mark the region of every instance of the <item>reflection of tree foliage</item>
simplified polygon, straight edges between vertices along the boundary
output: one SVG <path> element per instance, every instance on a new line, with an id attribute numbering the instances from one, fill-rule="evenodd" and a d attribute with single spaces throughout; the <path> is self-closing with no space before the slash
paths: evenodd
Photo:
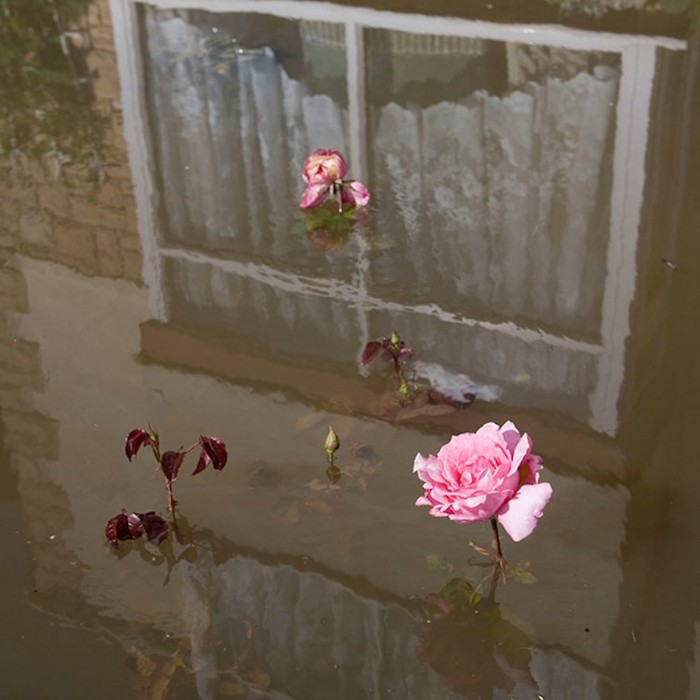
<path id="1" fill-rule="evenodd" d="M 694 31 L 700 29 L 700 0 L 545 0 L 551 4 L 557 5 L 565 12 L 577 12 L 597 16 L 603 16 L 606 12 L 633 9 L 642 9 L 659 10 L 672 14 L 686 14 L 689 18 L 691 27 Z"/>
<path id="2" fill-rule="evenodd" d="M 99 165 L 99 119 L 91 107 L 93 97 L 85 60 L 86 48 L 73 45 L 79 44 L 80 34 L 68 30 L 84 14 L 91 0 L 0 0 L 0 150 L 4 152 L 20 152 L 34 156 L 51 152 L 58 158 L 76 160 L 89 157 L 95 170 Z"/>
<path id="3" fill-rule="evenodd" d="M 689 16 L 692 30 L 695 31 L 700 30 L 700 0 L 651 0 L 650 5 L 659 8 L 664 11 L 675 14 L 685 13 Z"/>

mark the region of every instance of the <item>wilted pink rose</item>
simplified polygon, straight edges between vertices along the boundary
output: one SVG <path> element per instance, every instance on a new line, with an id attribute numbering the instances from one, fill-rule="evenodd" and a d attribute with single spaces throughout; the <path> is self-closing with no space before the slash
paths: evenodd
<path id="1" fill-rule="evenodd" d="M 343 157 L 338 151 L 326 149 L 317 149 L 312 155 L 307 158 L 304 164 L 302 176 L 307 185 L 313 185 L 334 182 L 343 178 L 347 170 L 347 166 Z"/>
<path id="2" fill-rule="evenodd" d="M 348 203 L 354 206 L 363 207 L 369 203 L 370 197 L 370 193 L 367 187 L 359 181 L 354 180 L 351 180 L 343 182 L 341 192 L 342 200 L 344 203 Z"/>
<path id="3" fill-rule="evenodd" d="M 337 199 L 340 211 L 343 203 L 358 207 L 363 207 L 368 204 L 370 197 L 369 189 L 359 181 L 343 179 L 347 170 L 347 165 L 342 155 L 337 151 L 325 149 L 317 149 L 304 163 L 302 176 L 307 185 L 299 206 L 304 209 L 317 208 L 326 202 L 331 197 Z"/>
<path id="4" fill-rule="evenodd" d="M 326 201 L 331 189 L 331 184 L 327 183 L 311 184 L 306 188 L 299 206 L 304 209 L 309 209 L 319 207 Z"/>
<path id="5" fill-rule="evenodd" d="M 510 420 L 500 427 L 494 423 L 487 423 L 475 433 L 465 433 L 455 436 L 439 450 L 437 456 L 416 456 L 414 470 L 424 483 L 425 494 L 416 500 L 416 505 L 430 505 L 430 514 L 436 517 L 447 517 L 459 523 L 486 521 L 494 516 L 515 542 L 532 534 L 553 492 L 549 483 L 539 483 L 539 472 L 542 467 L 542 459 L 531 453 L 532 444 L 528 435 L 520 433 Z"/>

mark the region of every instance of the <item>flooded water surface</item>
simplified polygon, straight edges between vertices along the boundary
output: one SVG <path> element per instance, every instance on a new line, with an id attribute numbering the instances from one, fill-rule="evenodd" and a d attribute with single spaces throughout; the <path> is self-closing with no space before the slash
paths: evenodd
<path id="1" fill-rule="evenodd" d="M 449 2 L 350 6 L 292 0 L 0 1 L 0 385 L 3 650 L 0 677 L 1 698 L 253 699 L 691 700 L 700 697 L 700 509 L 700 392 L 698 315 L 700 311 L 700 47 L 687 17 L 623 1 L 618 10 L 577 3 L 454 7 Z M 534 533 L 516 543 L 501 528 L 506 574 L 494 569 L 490 523 L 458 524 L 414 505 L 424 488 L 413 468 L 416 455 L 436 454 L 451 436 L 510 421 L 529 435 L 554 493 Z M 210 442 L 209 467 L 194 477 L 198 445 L 175 480 L 176 518 L 163 542 L 106 541 L 104 524 L 122 511 L 173 518 L 149 439 L 129 463 L 124 438 L 134 428 L 158 430 L 160 450 L 177 452 L 210 435 L 225 441 L 229 460 L 222 470 Z M 317 148 L 338 150 L 373 195 L 368 207 L 300 209 L 303 162 Z M 384 339 L 388 361 L 394 331 L 414 353 L 405 364 L 361 360 L 368 342 Z M 341 442 L 330 469 L 324 443 L 331 425 Z"/>

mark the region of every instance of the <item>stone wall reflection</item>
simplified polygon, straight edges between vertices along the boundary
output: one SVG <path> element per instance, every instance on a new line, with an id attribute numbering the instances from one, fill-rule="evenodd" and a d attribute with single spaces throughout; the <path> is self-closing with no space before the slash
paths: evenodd
<path id="1" fill-rule="evenodd" d="M 84 133 L 81 153 L 66 154 L 51 134 L 37 133 L 31 143 L 0 155 L 0 246 L 39 259 L 46 259 L 65 264 L 89 276 L 105 276 L 140 281 L 142 260 L 130 171 L 122 127 L 121 94 L 108 0 L 99 0 L 86 8 L 86 14 L 68 26 L 70 39 L 78 45 L 81 56 L 80 72 L 74 76 L 63 64 L 54 66 L 58 75 L 61 71 L 90 97 L 89 101 L 77 98 L 72 90 L 65 90 L 72 102 L 67 110 L 80 113 L 91 131 L 100 136 L 92 142 Z"/>

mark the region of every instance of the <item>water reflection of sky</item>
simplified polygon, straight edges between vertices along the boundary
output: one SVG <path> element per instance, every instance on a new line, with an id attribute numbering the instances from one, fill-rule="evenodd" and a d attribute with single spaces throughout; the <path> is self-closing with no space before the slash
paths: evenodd
<path id="1" fill-rule="evenodd" d="M 446 434 L 512 415 L 535 436 L 557 494 L 535 536 L 508 551 L 533 565 L 538 584 L 499 590 L 506 631 L 530 650 L 522 669 L 494 650 L 486 664 L 494 698 L 531 698 L 534 688 L 546 698 L 652 697 L 637 668 L 651 660 L 676 679 L 653 685 L 690 692 L 696 598 L 684 581 L 697 567 L 687 556 L 695 532 L 690 477 L 678 475 L 693 459 L 692 410 L 665 424 L 655 403 L 639 403 L 644 391 L 663 397 L 673 383 L 670 359 L 651 369 L 659 335 L 673 345 L 672 278 L 692 292 L 692 283 L 659 263 L 660 254 L 678 256 L 685 213 L 667 189 L 667 172 L 684 182 L 660 127 L 693 98 L 669 83 L 686 58 L 680 44 L 666 40 L 489 25 L 281 3 L 275 17 L 251 11 L 170 10 L 113 2 L 125 128 L 138 204 L 146 289 L 102 276 L 90 279 L 27 255 L 4 276 L 24 293 L 11 318 L 30 380 L 3 393 L 3 423 L 36 547 L 37 591 L 63 591 L 38 603 L 68 619 L 83 619 L 121 642 L 135 639 L 137 652 L 182 659 L 202 699 L 235 692 L 263 697 L 469 697 L 463 675 L 425 660 L 451 636 L 427 635 L 413 604 L 445 583 L 424 561 L 431 553 L 464 562 L 466 538 L 487 544 L 488 532 L 430 520 L 412 504 L 419 489 L 409 467 L 416 452 L 436 451 Z M 100 525 L 121 507 L 156 507 L 161 484 L 146 464 L 122 465 L 118 444 L 128 428 L 151 421 L 174 443 L 204 431 L 228 438 L 232 468 L 177 485 L 189 522 L 196 523 L 193 547 L 174 544 L 175 559 L 132 552 L 117 560 L 101 547 Z M 364 341 L 394 326 L 444 372 L 466 375 L 499 391 L 497 403 L 479 401 L 448 423 L 407 427 L 373 419 L 363 379 L 352 368 Z M 316 146 L 338 147 L 350 156 L 352 172 L 375 192 L 370 230 L 340 251 L 323 253 L 294 232 L 302 159 Z M 317 488 L 324 473 L 314 436 L 331 420 L 347 442 L 370 443 L 374 456 L 367 464 L 345 454 L 345 465 L 366 480 L 346 479 L 339 491 Z M 667 211 L 676 216 L 666 241 L 659 242 L 659 221 Z M 687 368 L 688 349 L 672 356 Z M 174 684 L 173 698 L 192 691 Z M 657 579 L 675 577 L 667 592 Z M 249 666 L 233 668 L 245 652 Z"/>

